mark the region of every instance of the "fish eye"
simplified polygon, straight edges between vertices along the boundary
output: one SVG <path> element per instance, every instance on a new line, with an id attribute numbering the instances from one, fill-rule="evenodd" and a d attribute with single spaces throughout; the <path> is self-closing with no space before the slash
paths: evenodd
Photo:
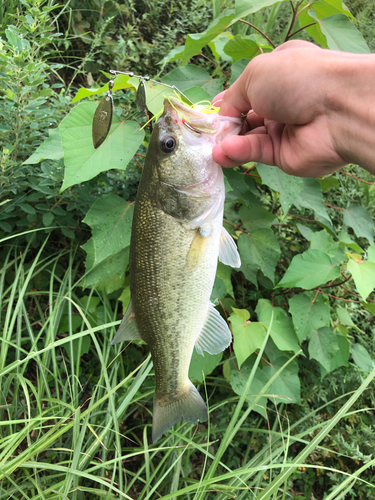
<path id="1" fill-rule="evenodd" d="M 175 149 L 177 145 L 177 142 L 175 138 L 171 136 L 167 136 L 161 140 L 160 146 L 162 151 L 167 154 L 172 153 Z"/>

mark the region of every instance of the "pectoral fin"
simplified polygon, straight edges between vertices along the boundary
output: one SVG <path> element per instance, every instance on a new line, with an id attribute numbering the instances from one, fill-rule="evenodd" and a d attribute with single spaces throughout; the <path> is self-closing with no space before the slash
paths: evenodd
<path id="1" fill-rule="evenodd" d="M 135 316 L 132 305 L 132 301 L 130 300 L 129 304 L 123 319 L 117 331 L 115 336 L 111 342 L 110 345 L 121 342 L 125 341 L 138 340 L 142 340 L 136 322 Z"/>
<path id="2" fill-rule="evenodd" d="M 203 355 L 203 350 L 211 354 L 218 354 L 227 348 L 230 344 L 232 340 L 232 336 L 227 324 L 225 321 L 210 302 L 208 309 L 207 318 L 195 346 L 196 349 L 199 354 Z"/>
<path id="3" fill-rule="evenodd" d="M 241 265 L 241 260 L 238 252 L 237 247 L 233 239 L 227 231 L 223 227 L 220 238 L 219 259 L 222 263 L 230 266 L 238 269 Z"/>

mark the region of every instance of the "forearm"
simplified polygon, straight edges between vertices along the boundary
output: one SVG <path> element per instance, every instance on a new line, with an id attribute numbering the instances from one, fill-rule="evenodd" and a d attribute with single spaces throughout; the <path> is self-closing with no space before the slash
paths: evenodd
<path id="1" fill-rule="evenodd" d="M 337 62 L 331 69 L 333 79 L 335 83 L 327 94 L 326 105 L 330 118 L 330 131 L 333 138 L 336 150 L 341 157 L 348 163 L 356 163 L 375 175 L 375 95 L 374 91 L 375 71 L 375 55 L 341 54 L 337 53 Z"/>

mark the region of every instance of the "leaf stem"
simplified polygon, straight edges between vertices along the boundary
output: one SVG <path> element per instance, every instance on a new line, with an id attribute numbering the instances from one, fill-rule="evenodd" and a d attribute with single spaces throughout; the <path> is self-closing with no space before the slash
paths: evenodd
<path id="1" fill-rule="evenodd" d="M 249 25 L 251 27 L 258 31 L 263 37 L 267 39 L 267 41 L 274 47 L 272 48 L 276 48 L 276 46 L 270 39 L 266 34 L 257 27 L 251 23 L 243 19 L 239 19 L 239 21 Z"/>
<path id="2" fill-rule="evenodd" d="M 300 0 L 295 6 L 292 1 L 292 0 L 290 2 L 292 9 L 293 13 L 291 23 L 288 30 L 287 34 L 284 41 L 286 42 L 287 41 L 290 39 L 292 30 L 297 16 L 297 11 L 299 7 L 302 3 L 302 0 Z"/>
<path id="3" fill-rule="evenodd" d="M 291 34 L 290 33 L 289 39 L 291 38 L 298 33 L 303 30 L 306 29 L 306 28 L 316 24 L 316 22 L 313 22 L 309 24 L 302 27 Z"/>

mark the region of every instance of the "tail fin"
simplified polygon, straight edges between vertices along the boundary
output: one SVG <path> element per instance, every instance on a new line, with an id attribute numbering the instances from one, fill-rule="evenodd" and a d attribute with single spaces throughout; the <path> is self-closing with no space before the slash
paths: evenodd
<path id="1" fill-rule="evenodd" d="M 160 439 L 162 435 L 174 425 L 178 421 L 183 419 L 187 422 L 194 424 L 201 422 L 207 421 L 208 415 L 206 404 L 193 384 L 189 381 L 189 387 L 187 392 L 179 399 L 171 400 L 169 404 L 161 406 L 155 392 L 154 398 L 153 411 L 153 416 L 152 439 L 153 443 Z"/>

